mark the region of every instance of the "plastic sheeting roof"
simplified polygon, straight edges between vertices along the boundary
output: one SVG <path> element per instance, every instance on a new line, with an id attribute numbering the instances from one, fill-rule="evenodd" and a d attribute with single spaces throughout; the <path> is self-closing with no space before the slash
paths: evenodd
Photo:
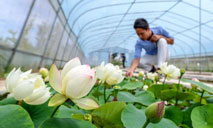
<path id="1" fill-rule="evenodd" d="M 213 55 L 213 38 L 212 40 L 213 32 L 213 0 L 73 0 L 63 0 L 61 4 L 66 16 L 69 20 L 70 27 L 77 37 L 77 41 L 82 49 L 86 55 L 93 52 L 98 51 L 106 51 L 114 48 L 122 49 L 129 52 L 134 52 L 134 46 L 138 37 L 137 36 L 133 28 L 133 24 L 136 18 L 146 18 L 151 26 L 149 27 L 161 26 L 166 29 L 169 33 L 175 37 L 175 44 L 169 47 L 172 57 L 186 56 Z"/>

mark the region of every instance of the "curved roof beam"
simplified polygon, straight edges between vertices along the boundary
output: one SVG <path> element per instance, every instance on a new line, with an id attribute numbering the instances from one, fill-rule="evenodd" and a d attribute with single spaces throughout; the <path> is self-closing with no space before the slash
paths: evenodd
<path id="1" fill-rule="evenodd" d="M 186 53 L 184 49 L 181 45 L 178 44 L 174 45 L 178 47 L 183 51 L 183 55 L 186 57 L 187 57 Z"/>
<path id="2" fill-rule="evenodd" d="M 72 27 L 70 28 L 74 28 L 75 25 L 79 18 L 80 18 L 87 13 L 92 11 L 104 8 L 115 6 L 128 5 L 132 3 L 133 2 L 129 2 L 125 3 L 119 3 L 115 4 L 105 5 L 93 8 L 91 8 L 87 10 L 86 10 L 80 14 L 79 15 L 73 22 L 72 26 L 71 24 Z M 170 0 L 160 0 L 157 2 L 176 2 L 177 0 L 174 1 Z M 137 3 L 151 3 L 154 1 L 140 1 L 138 2 L 134 2 Z"/>
<path id="3" fill-rule="evenodd" d="M 181 25 L 168 21 L 162 19 L 158 19 L 160 20 L 171 24 L 177 26 L 184 28 L 187 28 L 184 30 L 192 30 Z M 81 45 L 81 47 L 84 43 L 84 41 L 92 37 L 92 36 L 91 34 L 90 36 L 85 38 L 83 41 L 79 41 L 79 42 Z M 96 33 L 92 35 L 96 36 L 97 36 L 98 33 L 98 35 L 101 34 L 108 33 L 112 31 L 106 31 L 108 32 Z M 210 41 L 211 43 L 211 40 L 209 39 L 210 38 L 204 35 L 201 35 Z M 198 32 L 190 31 L 196 34 L 198 34 Z M 114 26 L 110 27 L 104 29 L 113 28 L 114 28 Z M 122 26 L 127 26 L 127 27 L 130 25 L 124 25 Z M 208 22 L 207 23 L 203 23 L 203 25 L 207 24 Z M 195 28 L 197 27 L 193 27 L 191 28 Z M 127 28 L 126 30 L 128 30 Z M 177 31 L 176 33 L 178 33 Z M 180 33 L 182 33 L 181 31 Z"/>
<path id="4" fill-rule="evenodd" d="M 176 6 L 182 1 L 180 0 L 177 1 L 177 2 L 166 11 L 161 14 L 161 15 L 157 17 L 153 20 L 149 23 L 151 24 L 163 16 L 172 9 Z M 112 35 L 116 30 L 117 32 L 117 28 L 121 25 L 119 24 L 116 28 L 116 29 L 109 37 L 106 41 L 102 46 L 103 47 L 105 47 L 107 44 Z M 121 23 L 123 20 L 122 18 Z M 128 11 L 127 12 L 128 14 Z M 126 17 L 126 14 L 125 15 Z"/>
<path id="5" fill-rule="evenodd" d="M 122 13 L 118 13 L 120 14 L 115 14 L 107 16 L 103 16 L 103 17 L 92 20 L 88 22 L 82 27 L 80 29 L 78 36 L 79 37 L 84 29 L 89 25 L 97 21 L 106 19 L 107 18 L 111 18 L 115 16 L 120 16 L 124 14 Z M 144 14 L 151 13 L 157 13 L 166 12 L 164 11 L 149 11 L 145 12 L 140 12 L 128 13 L 127 15 L 137 14 L 141 14 L 146 13 Z"/>
<path id="6" fill-rule="evenodd" d="M 185 42 L 186 45 L 189 46 L 192 51 L 193 55 L 195 55 L 195 53 L 193 49 L 192 49 L 190 45 L 188 45 L 188 43 L 184 41 L 181 42 Z M 202 44 L 202 46 L 204 49 L 206 55 L 206 50 L 204 46 Z M 176 38 L 178 40 L 182 40 L 177 38 Z M 125 44 L 126 40 L 125 42 L 122 44 Z M 129 39 L 129 38 L 130 37 L 126 38 Z M 176 30 L 171 30 L 174 31 Z M 94 41 L 94 40 L 93 39 L 93 41 Z M 95 44 L 94 43 L 94 45 L 95 45 Z"/>
<path id="7" fill-rule="evenodd" d="M 80 29 L 78 36 L 78 38 L 80 38 L 83 32 L 82 31 L 89 25 L 95 22 L 100 20 L 104 20 L 106 18 L 117 16 L 124 15 L 122 14 L 117 14 L 115 15 L 111 15 L 102 17 L 94 20 L 90 21 L 87 23 L 81 28 Z M 167 13 L 171 14 L 170 13 L 177 16 L 187 19 L 194 22 L 198 23 L 200 22 L 189 17 L 176 13 L 169 11 L 171 12 L 167 12 Z M 130 13 L 126 15 L 136 14 L 151 13 L 157 13 L 164 12 L 166 11 L 158 11 L 154 12 L 140 12 Z M 205 25 L 211 28 L 213 28 L 213 27 L 212 27 L 208 25 Z"/>
<path id="8" fill-rule="evenodd" d="M 212 14 L 213 14 L 213 12 L 209 11 L 194 5 L 184 1 L 181 2 L 183 3 L 190 6 L 195 8 L 200 9 L 205 12 Z"/>
<path id="9" fill-rule="evenodd" d="M 199 27 L 199 24 L 198 26 L 190 27 L 192 28 L 187 28 L 183 31 L 179 32 L 176 32 L 177 33 L 173 35 L 178 35 L 176 34 L 181 33 L 182 35 L 182 33 L 193 29 L 197 27 Z M 178 24 L 171 22 L 165 20 L 159 19 L 160 20 L 174 25 L 177 26 L 185 28 L 185 27 L 182 26 Z M 212 42 L 210 38 L 202 34 L 202 37 L 205 37 L 209 42 L 210 40 L 210 44 Z M 190 31 L 196 34 L 200 34 L 198 32 Z M 201 24 L 204 25 L 206 24 L 209 23 L 209 20 L 208 22 Z M 175 32 L 175 30 L 171 30 L 174 31 Z M 122 43 L 122 42 L 121 41 L 121 43 Z M 118 45 L 119 45 L 119 44 L 118 43 Z"/>
<path id="10" fill-rule="evenodd" d="M 205 55 L 207 54 L 206 49 L 204 46 L 204 45 L 201 44 L 202 48 L 203 47 Z M 198 40 L 195 39 L 191 37 L 185 36 L 193 40 L 196 40 L 199 44 Z M 168 28 L 166 29 L 168 29 L 175 32 L 175 30 Z M 123 41 L 124 43 L 131 37 L 128 37 L 127 40 Z M 187 45 L 188 43 L 184 41 Z M 184 35 L 184 34 L 183 33 L 183 35 Z M 194 55 L 195 55 L 195 54 L 194 53 Z"/>
<path id="11" fill-rule="evenodd" d="M 194 26 L 190 28 L 188 28 L 180 32 L 175 33 L 174 35 L 176 35 L 187 31 L 191 30 L 200 26 L 200 23 L 199 25 Z M 202 23 L 201 24 L 202 25 L 208 24 L 209 23 L 213 21 L 213 20 L 209 20 L 209 21 Z"/>
<path id="12" fill-rule="evenodd" d="M 161 19 L 159 19 L 159 20 L 172 24 L 176 26 L 179 26 L 184 28 L 186 28 L 178 24 L 174 23 Z M 80 43 L 82 48 L 84 47 L 84 43 L 87 39 L 92 38 L 92 36 L 88 36 L 90 37 L 84 39 L 83 41 L 79 42 Z M 100 34 L 104 34 L 109 32 L 104 32 L 102 33 L 96 33 L 94 36 L 97 36 L 97 34 L 99 35 Z M 205 35 L 201 35 L 204 37 L 211 42 L 211 40 L 207 37 Z M 188 28 L 184 29 L 188 31 L 190 30 L 192 30 Z M 192 31 L 193 33 L 198 34 L 197 32 Z M 195 26 L 191 28 L 196 28 L 196 26 Z M 128 26 L 130 25 L 126 25 L 124 26 Z M 112 28 L 114 27 L 110 27 L 108 28 Z M 206 24 L 205 22 L 203 25 Z M 129 39 L 129 38 L 130 37 L 126 38 Z M 126 30 L 128 30 L 127 28 Z M 176 33 L 178 33 L 177 31 Z M 123 43 L 122 41 L 121 43 Z M 207 21 L 207 23 L 208 23 L 208 22 Z M 198 27 L 198 26 L 197 25 L 197 27 Z M 174 30 L 173 29 L 173 31 L 174 31 Z M 185 32 L 185 31 L 184 30 L 184 32 Z M 181 33 L 182 33 L 182 32 L 181 31 Z M 133 32 L 133 34 L 134 34 L 134 33 Z M 118 43 L 118 45 L 119 45 L 119 44 Z"/>
<path id="13" fill-rule="evenodd" d="M 180 25 L 179 24 L 168 21 L 167 20 L 159 19 L 160 20 L 171 24 L 177 26 L 187 29 L 189 29 L 184 26 Z M 92 31 L 89 32 L 91 33 L 104 29 L 114 28 L 114 26 L 109 26 L 111 27 L 108 27 L 96 29 Z M 95 28 L 100 26 L 94 25 L 90 27 L 91 28 Z M 202 25 L 205 25 L 209 23 L 210 22 L 212 21 L 208 21 L 207 23 L 203 23 Z M 84 32 L 90 29 L 88 28 L 84 31 Z M 207 38 L 209 37 L 207 37 L 203 35 L 203 37 Z M 111 22 L 112 24 L 117 22 Z M 127 21 L 131 21 L 133 20 L 129 20 Z M 149 19 L 151 18 L 146 18 Z M 80 41 L 80 37 L 79 40 Z M 82 42 L 78 42 L 80 43 Z M 130 23 L 130 25 L 131 25 L 131 24 Z M 124 25 L 123 24 L 123 26 L 124 26 Z M 128 25 L 127 24 L 127 26 L 128 26 Z M 205 29 L 204 30 L 205 32 Z M 108 30 L 108 32 L 109 32 L 109 31 Z M 82 33 L 83 33 L 83 32 L 82 31 Z"/>
<path id="14" fill-rule="evenodd" d="M 131 8 L 134 4 L 136 0 L 133 0 L 133 1 L 127 10 L 124 14 L 123 16 L 116 27 L 115 26 L 115 30 L 111 33 L 102 46 L 105 47 L 108 42 L 112 36 L 117 30 L 120 26 L 120 25 L 123 21 L 126 16 Z"/>
<path id="15" fill-rule="evenodd" d="M 195 53 L 193 48 L 186 42 L 178 38 L 174 40 L 180 40 L 178 41 L 184 42 L 185 45 L 189 47 L 192 52 L 193 56 L 195 56 Z"/>

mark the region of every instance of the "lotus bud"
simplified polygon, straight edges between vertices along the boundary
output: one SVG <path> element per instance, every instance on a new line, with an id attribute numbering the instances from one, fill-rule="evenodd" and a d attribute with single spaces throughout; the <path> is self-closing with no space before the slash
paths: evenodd
<path id="1" fill-rule="evenodd" d="M 143 71 L 140 71 L 139 73 L 139 77 L 144 77 L 144 75 Z"/>
<path id="2" fill-rule="evenodd" d="M 47 77 L 49 72 L 48 73 L 48 69 L 44 68 L 40 68 L 39 72 L 42 76 L 43 78 Z"/>
<path id="3" fill-rule="evenodd" d="M 148 120 L 152 123 L 156 123 L 161 122 L 159 121 L 163 118 L 165 111 L 165 105 L 164 101 L 159 101 L 161 102 L 156 102 L 148 106 L 145 112 L 145 114 Z"/>
<path id="4" fill-rule="evenodd" d="M 192 81 L 199 82 L 201 82 L 196 78 L 192 78 Z M 197 86 L 193 84 L 191 84 L 192 87 L 197 88 Z"/>
<path id="5" fill-rule="evenodd" d="M 185 74 L 185 69 L 180 69 L 181 76 L 183 76 L 184 72 Z"/>
<path id="6" fill-rule="evenodd" d="M 84 118 L 84 120 L 92 122 L 92 115 L 90 114 L 85 114 L 83 118 Z"/>
<path id="7" fill-rule="evenodd" d="M 118 91 L 122 88 L 119 86 L 115 86 L 113 87 L 114 89 L 114 96 L 113 101 L 118 101 L 117 94 L 118 96 Z"/>

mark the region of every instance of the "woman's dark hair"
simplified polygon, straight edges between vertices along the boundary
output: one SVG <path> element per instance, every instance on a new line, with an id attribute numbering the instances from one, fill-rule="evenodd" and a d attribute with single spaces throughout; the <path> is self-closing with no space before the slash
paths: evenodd
<path id="1" fill-rule="evenodd" d="M 134 29 L 139 28 L 141 28 L 147 30 L 149 27 L 149 25 L 147 21 L 145 20 L 147 19 L 142 18 L 138 18 L 137 20 L 136 18 L 134 25 Z"/>

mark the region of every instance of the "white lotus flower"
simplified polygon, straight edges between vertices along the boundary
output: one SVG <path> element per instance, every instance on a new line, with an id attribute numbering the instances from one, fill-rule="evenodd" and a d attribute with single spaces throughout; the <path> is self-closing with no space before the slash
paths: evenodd
<path id="1" fill-rule="evenodd" d="M 113 64 L 109 63 L 104 66 L 104 62 L 102 62 L 100 66 L 96 67 L 96 69 L 97 77 L 101 80 L 105 82 L 109 85 L 114 85 L 120 83 L 124 78 L 124 76 L 122 76 L 122 70 L 120 70 L 118 66 L 114 66 Z"/>
<path id="2" fill-rule="evenodd" d="M 155 81 L 155 80 L 158 76 L 158 74 L 156 73 L 148 73 L 147 76 L 147 78 L 152 80 Z"/>
<path id="3" fill-rule="evenodd" d="M 180 77 L 180 68 L 179 70 L 176 66 L 172 65 L 167 66 L 167 63 L 163 63 L 165 64 L 161 64 L 163 65 L 159 68 L 162 69 L 158 72 L 165 75 L 168 80 L 172 78 L 176 78 L 175 79 L 179 77 Z"/>
<path id="4" fill-rule="evenodd" d="M 65 65 L 61 73 L 60 73 L 55 65 L 52 65 L 50 71 L 49 76 L 49 80 L 51 85 L 56 91 L 60 93 L 61 94 L 54 95 L 51 99 L 48 105 L 51 106 L 57 106 L 61 104 L 67 100 L 68 98 L 78 105 L 81 108 L 88 110 L 94 109 L 99 107 L 97 103 L 91 99 L 89 98 L 81 98 L 87 95 L 93 87 L 96 81 L 95 69 L 91 69 L 89 65 L 81 65 L 79 58 L 75 58 L 66 63 Z M 82 102 L 82 101 L 86 101 L 87 102 Z"/>
<path id="5" fill-rule="evenodd" d="M 31 70 L 24 72 L 21 71 L 20 68 L 16 70 L 15 67 L 8 75 L 6 79 L 6 87 L 7 91 L 11 93 L 14 97 L 15 99 L 20 101 L 23 100 L 28 104 L 36 105 L 41 104 L 42 104 L 48 100 L 50 96 L 49 88 L 46 88 L 46 87 L 43 80 L 40 75 L 36 74 L 31 74 Z"/>

